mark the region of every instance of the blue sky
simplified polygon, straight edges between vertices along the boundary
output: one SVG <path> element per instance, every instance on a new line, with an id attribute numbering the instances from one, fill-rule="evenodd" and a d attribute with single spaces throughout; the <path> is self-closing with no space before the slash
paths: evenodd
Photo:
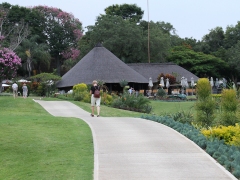
<path id="1" fill-rule="evenodd" d="M 239 9 L 240 5 L 240 0 L 230 0 L 232 1 L 224 0 L 147 0 L 97 0 L 40 0 L 42 1 L 36 0 L 20 0 L 6 0 L 9 4 L 30 7 L 28 6 L 46 5 L 46 6 L 59 8 L 66 12 L 71 13 L 82 22 L 84 28 L 89 25 L 94 25 L 97 16 L 104 13 L 104 9 L 109 6 L 113 4 L 121 4 L 125 3 L 132 4 L 136 4 L 144 10 L 144 15 L 143 19 L 148 21 L 148 13 L 147 2 L 149 2 L 149 19 L 155 22 L 160 21 L 168 22 L 172 24 L 177 31 L 175 32 L 182 38 L 186 38 L 184 37 L 192 38 L 190 37 L 200 40 L 204 35 L 209 33 L 209 30 L 213 29 L 218 26 L 222 27 L 225 30 L 227 26 L 231 25 L 235 26 L 240 19 L 240 13 Z"/>

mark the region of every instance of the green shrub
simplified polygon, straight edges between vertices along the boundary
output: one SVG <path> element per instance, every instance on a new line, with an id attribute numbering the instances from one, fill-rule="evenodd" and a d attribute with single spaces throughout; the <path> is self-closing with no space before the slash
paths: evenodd
<path id="1" fill-rule="evenodd" d="M 73 93 L 76 92 L 74 93 L 78 92 L 82 92 L 87 91 L 87 85 L 83 83 L 79 83 L 81 84 L 74 85 L 73 88 Z"/>
<path id="2" fill-rule="evenodd" d="M 222 99 L 221 103 L 223 111 L 231 112 L 235 112 L 237 111 L 237 107 L 238 103 L 236 97 L 236 91 L 233 89 L 224 89 L 222 92 Z"/>
<path id="3" fill-rule="evenodd" d="M 209 80 L 206 78 L 200 78 L 197 83 L 197 87 L 196 89 L 198 98 L 196 103 L 195 106 L 197 114 L 195 121 L 198 124 L 204 127 L 206 127 L 211 126 L 214 121 L 214 113 L 216 106 L 216 104 L 214 98 L 212 98 L 211 93 L 211 86 Z"/>
<path id="4" fill-rule="evenodd" d="M 168 115 L 176 121 L 182 122 L 183 123 L 187 123 L 191 124 L 193 121 L 194 120 L 193 115 L 191 111 L 192 110 L 188 111 L 190 112 L 184 111 L 183 110 L 176 113 Z"/>
<path id="5" fill-rule="evenodd" d="M 210 97 L 206 98 L 205 97 L 204 101 L 202 100 L 198 100 L 195 105 L 197 116 L 196 114 L 195 122 L 203 127 L 208 127 L 212 125 L 214 121 L 215 115 L 214 115 L 216 104 L 214 100 Z"/>
<path id="6" fill-rule="evenodd" d="M 150 102 L 150 100 L 142 95 L 141 94 L 137 96 L 128 94 L 129 93 L 124 93 L 121 97 L 114 99 L 111 105 L 112 107 L 116 108 L 125 109 L 127 110 L 140 112 L 149 113 L 151 112 L 152 108 L 149 104 Z"/>
<path id="7" fill-rule="evenodd" d="M 197 96 L 199 100 L 203 100 L 203 101 L 207 98 L 211 96 L 211 91 L 212 91 L 210 83 L 208 79 L 206 78 L 200 78 L 197 83 L 196 92 L 197 90 Z"/>
<path id="8" fill-rule="evenodd" d="M 237 96 L 236 91 L 233 89 L 224 89 L 222 92 L 221 106 L 222 112 L 220 120 L 221 120 L 221 124 L 224 125 L 228 126 L 229 125 L 234 125 L 239 121 L 236 114 L 238 105 Z"/>
<path id="9" fill-rule="evenodd" d="M 160 88 L 159 88 L 157 92 L 157 96 L 162 97 L 166 96 L 166 93 L 164 89 Z"/>

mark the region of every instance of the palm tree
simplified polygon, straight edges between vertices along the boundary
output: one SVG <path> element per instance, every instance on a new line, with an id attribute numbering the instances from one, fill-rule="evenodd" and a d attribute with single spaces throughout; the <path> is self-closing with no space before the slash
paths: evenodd
<path id="1" fill-rule="evenodd" d="M 22 59 L 23 63 L 22 61 L 23 66 L 28 72 L 29 77 L 31 76 L 31 72 L 33 68 L 34 67 L 39 70 L 40 73 L 42 68 L 49 69 L 51 60 L 51 56 L 49 52 L 48 51 L 49 48 L 48 45 L 41 43 L 42 44 L 37 43 L 37 41 L 39 38 L 40 37 L 36 35 L 34 36 L 33 36 L 29 39 L 25 39 L 21 44 L 16 50 L 19 56 Z"/>

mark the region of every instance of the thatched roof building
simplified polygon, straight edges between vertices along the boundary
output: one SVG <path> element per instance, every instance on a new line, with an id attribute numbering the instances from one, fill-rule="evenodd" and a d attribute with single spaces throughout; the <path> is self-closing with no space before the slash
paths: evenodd
<path id="1" fill-rule="evenodd" d="M 130 83 L 143 83 L 148 84 L 148 79 L 143 76 L 127 65 L 118 58 L 112 53 L 104 47 L 98 44 L 86 55 L 70 70 L 62 76 L 62 80 L 57 83 L 57 88 L 62 88 L 71 87 L 79 83 L 91 84 L 93 80 L 100 80 L 106 83 L 118 83 L 122 80 L 126 80 Z"/>
<path id="2" fill-rule="evenodd" d="M 177 75 L 176 79 L 179 83 L 180 82 L 182 77 L 183 77 L 187 78 L 190 83 L 190 81 L 193 76 L 195 82 L 196 81 L 198 80 L 198 77 L 192 73 L 185 69 L 173 63 L 132 63 L 127 65 L 148 79 L 150 76 L 152 79 L 153 83 L 154 83 L 158 82 L 157 78 L 160 73 L 167 74 L 173 74 Z"/>
<path id="3" fill-rule="evenodd" d="M 110 91 L 122 89 L 118 83 L 122 80 L 126 80 L 130 86 L 136 89 L 147 89 L 150 76 L 152 79 L 153 83 L 158 83 L 157 78 L 160 73 L 167 74 L 177 74 L 177 80 L 179 83 L 182 76 L 187 77 L 189 82 L 192 76 L 196 82 L 198 77 L 193 74 L 185 69 L 175 64 L 171 63 L 140 63 L 126 64 L 118 58 L 112 53 L 100 44 L 98 44 L 86 55 L 71 69 L 67 73 L 63 75 L 61 80 L 57 84 L 57 88 L 66 90 L 70 90 L 75 85 L 79 83 L 91 84 L 93 80 L 100 80 L 105 82 L 108 87 Z"/>

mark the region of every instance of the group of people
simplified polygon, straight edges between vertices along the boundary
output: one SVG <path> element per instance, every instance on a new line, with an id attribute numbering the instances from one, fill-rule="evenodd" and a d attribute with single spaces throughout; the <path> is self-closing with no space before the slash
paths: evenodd
<path id="1" fill-rule="evenodd" d="M 14 82 L 12 86 L 13 94 L 14 100 L 18 95 L 18 86 L 16 82 Z M 28 90 L 28 88 L 25 83 L 24 83 L 22 87 L 23 93 L 23 98 L 27 98 Z"/>

